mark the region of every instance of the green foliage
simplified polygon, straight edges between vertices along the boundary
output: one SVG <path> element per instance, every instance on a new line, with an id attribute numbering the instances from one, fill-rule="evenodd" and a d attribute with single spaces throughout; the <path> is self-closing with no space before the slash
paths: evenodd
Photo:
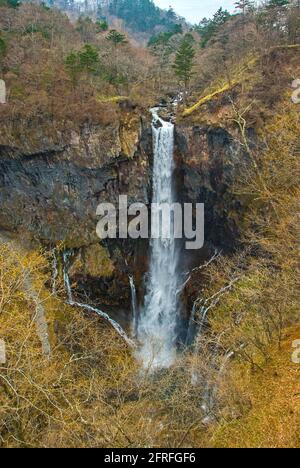
<path id="1" fill-rule="evenodd" d="M 50 31 L 48 30 L 47 26 L 36 24 L 29 24 L 25 29 L 23 34 L 25 35 L 28 34 L 40 33 L 45 39 L 50 39 L 51 35 Z"/>
<path id="2" fill-rule="evenodd" d="M 92 45 L 86 44 L 82 50 L 78 52 L 71 52 L 67 57 L 65 61 L 65 67 L 68 73 L 71 78 L 74 85 L 75 85 L 81 72 L 86 72 L 92 74 L 96 73 L 98 69 L 100 63 L 99 59 L 98 52 Z"/>
<path id="3" fill-rule="evenodd" d="M 169 29 L 178 19 L 175 13 L 171 8 L 166 12 L 157 7 L 152 0 L 112 0 L 109 9 L 110 14 L 118 17 L 124 20 L 125 24 L 134 31 L 148 32 L 153 30 L 157 26 L 163 26 Z"/>
<path id="4" fill-rule="evenodd" d="M 274 8 L 280 8 L 289 5 L 289 0 L 269 0 L 267 4 L 267 8 L 273 9 Z"/>
<path id="5" fill-rule="evenodd" d="M 0 7 L 3 6 L 4 6 L 16 9 L 17 8 L 20 6 L 21 2 L 18 0 L 0 0 Z"/>
<path id="6" fill-rule="evenodd" d="M 113 30 L 110 31 L 107 37 L 107 40 L 113 43 L 115 47 L 119 45 L 123 45 L 127 43 L 126 36 L 113 29 Z"/>
<path id="7" fill-rule="evenodd" d="M 81 52 L 79 52 L 79 62 L 82 70 L 84 70 L 90 73 L 94 73 L 96 71 L 97 67 L 99 64 L 99 59 L 98 52 L 92 45 L 88 44 L 86 44 Z"/>
<path id="8" fill-rule="evenodd" d="M 107 21 L 105 20 L 100 20 L 96 21 L 97 32 L 102 32 L 107 31 L 109 27 Z"/>
<path id="9" fill-rule="evenodd" d="M 212 19 L 204 18 L 195 29 L 201 37 L 201 47 L 205 47 L 210 40 L 212 39 L 219 30 L 232 16 L 227 10 L 220 8 L 214 15 Z"/>
<path id="10" fill-rule="evenodd" d="M 110 84 L 114 86 L 126 85 L 128 84 L 128 80 L 126 76 L 123 74 L 115 70 L 110 70 L 112 71 L 107 71 L 104 75 L 105 80 Z"/>
<path id="11" fill-rule="evenodd" d="M 4 57 L 6 53 L 7 47 L 6 40 L 5 42 L 4 38 L 0 37 L 0 59 Z"/>
<path id="12" fill-rule="evenodd" d="M 175 24 L 170 31 L 160 33 L 151 37 L 148 43 L 148 47 L 153 47 L 159 45 L 167 45 L 169 41 L 174 35 L 183 33 L 182 25 L 180 24 Z"/>
<path id="13" fill-rule="evenodd" d="M 49 5 L 43 2 L 42 2 L 40 6 L 45 10 L 48 11 L 50 10 L 50 6 L 53 6 L 53 3 L 52 5 L 50 1 L 49 3 L 48 1 Z"/>
<path id="14" fill-rule="evenodd" d="M 186 34 L 183 39 L 179 48 L 176 54 L 175 62 L 173 66 L 175 71 L 176 76 L 178 77 L 180 81 L 184 82 L 186 88 L 192 76 L 192 71 L 194 64 L 195 50 L 193 46 L 194 42 L 194 37 L 190 34 Z"/>
<path id="15" fill-rule="evenodd" d="M 235 6 L 236 10 L 239 10 L 244 14 L 254 9 L 254 2 L 250 0 L 240 0 L 236 2 L 235 1 Z"/>
<path id="16" fill-rule="evenodd" d="M 72 52 L 67 57 L 65 61 L 65 67 L 74 85 L 75 85 L 79 74 L 81 70 L 80 66 L 79 55 L 78 53 Z"/>
<path id="17" fill-rule="evenodd" d="M 182 24 L 176 24 L 173 26 L 171 31 L 172 31 L 174 35 L 178 34 L 182 34 L 183 33 L 183 29 Z"/>
<path id="18" fill-rule="evenodd" d="M 81 15 L 78 19 L 76 27 L 76 29 L 79 33 L 84 34 L 87 29 L 93 25 L 93 20 L 92 22 L 91 18 L 84 16 Z"/>
<path id="19" fill-rule="evenodd" d="M 158 34 L 151 37 L 148 42 L 148 47 L 154 47 L 160 45 L 166 45 L 169 41 L 170 39 L 173 35 L 173 33 L 169 32 L 162 32 Z"/>

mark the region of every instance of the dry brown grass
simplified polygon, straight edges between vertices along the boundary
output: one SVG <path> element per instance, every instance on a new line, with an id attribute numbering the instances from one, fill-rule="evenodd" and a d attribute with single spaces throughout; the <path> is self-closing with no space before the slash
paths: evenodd
<path id="1" fill-rule="evenodd" d="M 300 443 L 300 365 L 292 363 L 293 341 L 300 338 L 300 326 L 289 329 L 285 332 L 281 351 L 274 347 L 269 350 L 271 361 L 263 368 L 263 372 L 250 372 L 241 364 L 232 365 L 230 373 L 239 391 L 249 402 L 250 410 L 244 415 L 227 422 L 226 413 L 215 429 L 209 442 L 213 447 L 247 448 L 298 448 Z M 229 389 L 225 387 L 220 390 L 225 393 Z"/>

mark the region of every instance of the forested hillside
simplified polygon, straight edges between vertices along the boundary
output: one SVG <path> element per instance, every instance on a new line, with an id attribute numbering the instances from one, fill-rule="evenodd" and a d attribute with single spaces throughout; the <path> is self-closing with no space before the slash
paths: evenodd
<path id="1" fill-rule="evenodd" d="M 300 10 L 298 1 L 268 0 L 258 7 L 248 0 L 238 1 L 234 15 L 222 8 L 196 25 L 188 25 L 171 10 L 161 11 L 150 0 L 96 2 L 80 11 L 73 2 L 34 3 L 0 0 L 0 75 L 2 93 L 0 101 L 0 447 L 163 448 L 228 447 L 300 447 L 300 368 L 297 344 L 300 339 L 299 297 L 300 103 Z M 174 122 L 175 183 L 178 199 L 186 203 L 205 203 L 205 248 L 183 254 L 179 263 L 182 276 L 180 316 L 175 363 L 164 369 L 142 368 L 136 352 L 140 344 L 131 317 L 143 308 L 150 253 L 148 241 L 127 239 L 100 241 L 96 234 L 96 208 L 100 202 L 114 203 L 125 192 L 132 203 L 150 204 L 153 190 L 154 135 Z M 160 120 L 152 127 L 149 109 L 160 104 Z M 143 33 L 143 45 L 133 35 Z"/>
<path id="2" fill-rule="evenodd" d="M 80 16 L 88 16 L 98 21 L 103 25 L 108 24 L 112 26 L 118 25 L 133 35 L 140 42 L 144 42 L 153 34 L 171 29 L 175 24 L 186 24 L 184 18 L 179 17 L 171 7 L 166 10 L 157 7 L 153 0 L 87 0 L 84 2 L 79 1 L 51 0 L 45 2 L 46 5 L 52 8 L 56 7 L 63 11 L 67 12 L 71 18 L 77 18 Z"/>
<path id="3" fill-rule="evenodd" d="M 157 7 L 155 5 L 152 0 L 142 0 L 138 2 L 131 0 L 112 0 L 109 9 L 109 13 L 124 20 L 126 25 L 130 27 L 134 31 L 148 32 L 147 31 L 153 32 L 156 28 L 163 27 L 168 29 L 170 28 L 179 21 L 179 19 L 173 9 L 170 7 L 168 11 L 163 11 Z"/>

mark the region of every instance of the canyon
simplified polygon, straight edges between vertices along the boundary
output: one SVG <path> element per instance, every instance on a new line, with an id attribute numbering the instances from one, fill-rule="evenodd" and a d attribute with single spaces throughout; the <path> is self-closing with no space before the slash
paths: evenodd
<path id="1" fill-rule="evenodd" d="M 72 3 L 63 0 L 40 2 L 0 0 L 0 354 L 0 447 L 101 447 L 105 448 L 164 447 L 299 447 L 299 352 L 299 218 L 299 106 L 298 102 L 299 54 L 299 6 L 295 1 L 269 0 L 245 11 L 245 1 L 233 15 L 220 7 L 213 17 L 190 26 L 172 10 L 158 10 L 152 0 Z M 149 215 L 155 202 L 205 206 L 205 244 L 200 250 L 187 249 L 187 239 L 167 238 L 99 238 L 96 228 L 101 222 L 100 204 L 117 204 L 125 195 L 128 205 L 141 204 Z M 148 227 L 157 232 L 165 220 L 148 216 Z M 112 461 L 138 463 L 135 458 L 123 460 L 110 451 Z M 122 206 L 115 215 L 118 219 L 124 212 Z M 197 209 L 191 218 L 196 228 Z"/>
<path id="2" fill-rule="evenodd" d="M 130 285 L 128 279 L 129 272 L 134 278 L 140 302 L 144 294 L 144 275 L 148 268 L 148 240 L 105 240 L 101 244 L 96 234 L 96 209 L 99 203 L 117 203 L 119 195 L 126 194 L 130 203 L 150 204 L 152 197 L 153 161 L 153 148 L 151 122 L 151 113 L 140 112 L 133 103 L 127 102 L 119 105 L 119 120 L 112 125 L 85 126 L 53 133 L 45 131 L 46 122 L 39 126 L 24 129 L 27 139 L 25 149 L 19 136 L 11 136 L 7 142 L 2 138 L 0 149 L 0 197 L 2 209 L 0 215 L 0 228 L 3 233 L 28 244 L 41 244 L 48 249 L 74 249 L 70 271 L 71 279 L 77 282 L 79 297 L 82 290 L 99 305 L 115 310 L 122 310 L 120 316 L 125 322 L 130 310 Z M 175 182 L 178 201 L 182 203 L 205 203 L 205 248 L 191 255 L 187 250 L 181 258 L 181 271 L 187 271 L 202 262 L 214 248 L 230 250 L 238 238 L 238 223 L 242 212 L 239 200 L 229 192 L 241 160 L 242 150 L 226 129 L 210 126 L 191 126 L 182 123 L 174 126 Z M 187 308 L 191 307 L 192 297 Z"/>

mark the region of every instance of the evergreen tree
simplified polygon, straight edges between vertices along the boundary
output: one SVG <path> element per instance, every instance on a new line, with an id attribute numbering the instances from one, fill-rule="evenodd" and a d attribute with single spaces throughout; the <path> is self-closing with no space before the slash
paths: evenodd
<path id="1" fill-rule="evenodd" d="M 175 71 L 176 76 L 178 77 L 179 81 L 183 82 L 186 90 L 188 85 L 193 74 L 192 70 L 194 65 L 195 50 L 193 46 L 194 42 L 193 36 L 190 34 L 186 34 L 182 41 L 180 46 L 176 54 L 175 61 L 173 67 Z"/>
<path id="2" fill-rule="evenodd" d="M 235 2 L 235 6 L 236 10 L 240 11 L 243 21 L 243 45 L 246 46 L 246 28 L 247 18 L 247 14 L 254 11 L 254 3 L 250 0 L 237 0 L 239 1 Z"/>
<path id="3" fill-rule="evenodd" d="M 16 9 L 17 8 L 20 6 L 21 2 L 18 0 L 0 0 L 0 7 L 3 6 L 5 6 Z"/>
<path id="4" fill-rule="evenodd" d="M 96 72 L 99 61 L 98 51 L 91 45 L 89 44 L 85 44 L 83 49 L 79 54 L 79 62 L 81 70 L 90 73 L 92 73 Z"/>
<path id="5" fill-rule="evenodd" d="M 182 34 L 183 32 L 182 25 L 180 24 L 175 24 L 170 31 L 160 33 L 151 37 L 148 43 L 148 47 L 151 47 L 159 45 L 167 45 L 172 37 L 178 34 Z"/>
<path id="6" fill-rule="evenodd" d="M 232 16 L 227 10 L 223 10 L 221 7 L 214 15 L 212 19 L 204 18 L 195 29 L 201 37 L 201 47 L 205 47 L 209 41 L 210 41 L 219 30 Z"/>
<path id="7" fill-rule="evenodd" d="M 96 49 L 90 44 L 86 44 L 82 51 L 76 52 L 71 52 L 67 57 L 65 61 L 65 67 L 69 75 L 74 86 L 76 86 L 80 73 L 84 72 L 91 73 L 96 73 L 100 63 L 98 53 Z"/>
<path id="8" fill-rule="evenodd" d="M 254 2 L 250 0 L 240 0 L 236 2 L 235 1 L 235 6 L 236 10 L 240 10 L 244 17 L 245 16 L 247 12 L 253 10 L 254 8 Z"/>
<path id="9" fill-rule="evenodd" d="M 119 45 L 123 45 L 127 43 L 126 36 L 113 29 L 113 30 L 110 31 L 107 37 L 107 40 L 113 43 L 116 48 Z"/>
<path id="10" fill-rule="evenodd" d="M 106 20 L 100 20 L 96 21 L 97 32 L 99 32 L 108 31 L 109 27 L 109 26 Z"/>
<path id="11" fill-rule="evenodd" d="M 125 24 L 134 31 L 148 32 L 153 30 L 158 26 L 163 26 L 169 29 L 176 22 L 178 22 L 178 18 L 172 7 L 167 11 L 162 10 L 156 6 L 152 0 L 111 0 L 109 7 L 109 13 L 124 20 Z"/>
<path id="12" fill-rule="evenodd" d="M 183 29 L 182 24 L 175 24 L 172 28 L 172 30 L 171 30 L 174 35 L 177 34 L 181 34 L 183 33 Z"/>
<path id="13" fill-rule="evenodd" d="M 274 8 L 281 8 L 286 6 L 290 4 L 289 0 L 269 0 L 267 4 L 267 8 L 273 9 Z"/>
<path id="14" fill-rule="evenodd" d="M 167 16 L 168 20 L 172 22 L 172 21 L 176 21 L 177 20 L 177 16 L 173 8 L 170 6 L 168 11 L 167 12 Z"/>
<path id="15" fill-rule="evenodd" d="M 78 77 L 81 70 L 79 57 L 78 53 L 72 52 L 67 56 L 67 57 L 65 61 L 65 67 L 71 79 L 73 86 L 75 87 L 78 80 Z"/>

